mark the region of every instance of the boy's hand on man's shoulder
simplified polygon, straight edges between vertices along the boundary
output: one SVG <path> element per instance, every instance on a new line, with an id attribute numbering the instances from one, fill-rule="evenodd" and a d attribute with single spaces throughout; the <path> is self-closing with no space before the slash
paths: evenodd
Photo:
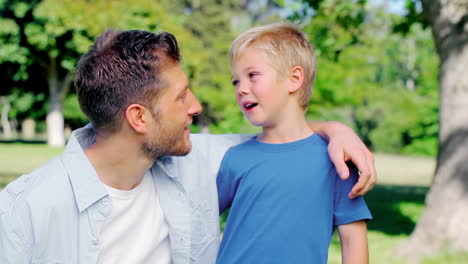
<path id="1" fill-rule="evenodd" d="M 348 196 L 351 198 L 364 195 L 373 188 L 377 180 L 375 165 L 373 155 L 353 130 L 349 127 L 343 124 L 337 122 L 333 122 L 333 132 L 329 133 L 328 137 L 329 139 L 328 151 L 331 159 L 335 166 L 338 175 L 343 179 L 347 179 L 350 173 L 346 162 L 350 161 L 355 164 L 359 171 L 359 180 L 352 189 Z"/>
<path id="2" fill-rule="evenodd" d="M 338 175 L 343 179 L 347 179 L 350 173 L 346 162 L 350 161 L 354 163 L 358 169 L 360 175 L 358 181 L 352 189 L 348 196 L 352 198 L 363 195 L 372 189 L 376 182 L 377 178 L 373 155 L 354 131 L 349 127 L 341 123 L 332 121 L 330 122 L 315 121 L 309 123 L 310 128 L 328 141 L 329 141 L 328 150 L 330 158 L 334 164 Z"/>

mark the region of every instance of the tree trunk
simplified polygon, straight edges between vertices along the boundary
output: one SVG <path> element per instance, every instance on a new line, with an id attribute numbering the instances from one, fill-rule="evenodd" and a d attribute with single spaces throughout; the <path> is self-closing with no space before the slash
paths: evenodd
<path id="1" fill-rule="evenodd" d="M 468 0 L 422 0 L 424 13 L 431 26 L 437 50 L 441 61 L 440 70 L 440 113 L 439 150 L 436 170 L 432 185 L 426 199 L 426 205 L 423 214 L 408 241 L 399 248 L 400 252 L 412 258 L 413 262 L 418 262 L 420 257 L 433 254 L 443 247 L 448 246 L 463 250 L 468 250 L 468 197 L 468 74 L 466 74 L 468 67 Z"/>
<path id="2" fill-rule="evenodd" d="M 4 138 L 7 139 L 11 138 L 12 136 L 11 128 L 10 123 L 8 119 L 8 113 L 10 109 L 10 103 L 7 97 L 0 97 L 0 101 L 3 105 L 1 115 L 1 121 L 3 130 Z"/>
<path id="3" fill-rule="evenodd" d="M 69 89 L 73 76 L 73 72 L 68 72 L 64 79 L 60 81 L 59 78 L 56 57 L 50 57 L 50 62 L 48 70 L 49 74 L 48 78 L 49 86 L 50 105 L 46 119 L 47 131 L 47 142 L 49 146 L 55 147 L 59 147 L 64 146 L 65 142 L 64 129 L 64 118 L 62 112 L 63 101 Z"/>
<path id="4" fill-rule="evenodd" d="M 62 112 L 62 105 L 56 100 L 50 100 L 50 107 L 46 117 L 47 133 L 47 142 L 49 146 L 55 147 L 59 147 L 64 146 L 65 141 L 64 132 L 64 120 Z"/>

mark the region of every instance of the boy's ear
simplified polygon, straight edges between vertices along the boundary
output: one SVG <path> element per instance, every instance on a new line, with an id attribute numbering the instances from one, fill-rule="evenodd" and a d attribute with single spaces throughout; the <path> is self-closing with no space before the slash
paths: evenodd
<path id="1" fill-rule="evenodd" d="M 297 90 L 301 88 L 304 81 L 304 72 L 302 67 L 300 66 L 296 66 L 291 70 L 290 79 L 290 84 L 289 92 L 292 93 L 296 92 Z"/>
<path id="2" fill-rule="evenodd" d="M 139 104 L 130 104 L 132 105 L 128 106 L 125 113 L 125 117 L 130 127 L 137 133 L 143 134 L 144 133 L 148 130 L 148 118 L 149 110 L 145 107 Z"/>

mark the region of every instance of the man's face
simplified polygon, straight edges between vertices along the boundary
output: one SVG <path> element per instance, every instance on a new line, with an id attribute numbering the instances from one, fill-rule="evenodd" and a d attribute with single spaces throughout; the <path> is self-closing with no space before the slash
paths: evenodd
<path id="1" fill-rule="evenodd" d="M 143 144 L 143 151 L 152 158 L 162 156 L 180 156 L 188 154 L 191 150 L 190 133 L 189 127 L 192 122 L 193 116 L 199 114 L 202 110 L 201 106 L 189 87 L 188 78 L 178 63 L 164 70 L 161 76 L 167 85 L 162 94 L 155 104 L 154 108 L 155 110 L 152 116 L 153 121 L 151 124 L 153 127 L 153 133 Z"/>

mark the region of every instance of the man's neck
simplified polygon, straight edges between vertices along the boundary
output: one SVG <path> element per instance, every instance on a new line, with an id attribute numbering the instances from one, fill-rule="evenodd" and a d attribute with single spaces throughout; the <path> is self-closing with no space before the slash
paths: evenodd
<path id="1" fill-rule="evenodd" d="M 130 190 L 139 185 L 143 178 L 146 171 L 153 166 L 154 160 L 144 156 L 139 148 L 140 144 L 131 140 L 127 139 L 122 135 L 113 135 L 104 139 L 98 136 L 96 138 L 96 142 L 87 149 L 85 150 L 85 154 L 88 158 L 96 171 L 101 181 L 105 184 L 113 188 L 123 190 Z"/>

